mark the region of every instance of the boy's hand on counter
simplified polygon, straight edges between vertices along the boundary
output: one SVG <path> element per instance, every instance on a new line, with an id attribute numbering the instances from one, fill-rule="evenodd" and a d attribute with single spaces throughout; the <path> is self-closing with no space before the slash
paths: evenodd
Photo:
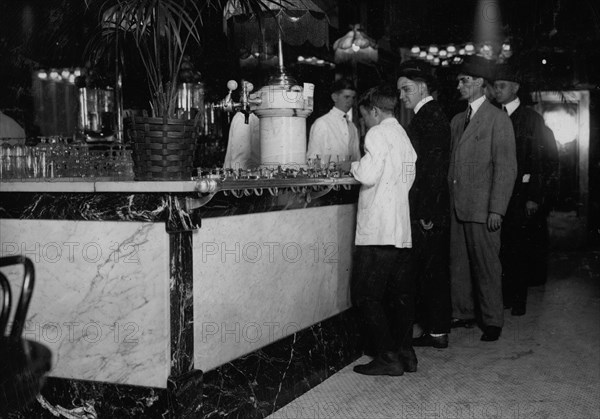
<path id="1" fill-rule="evenodd" d="M 336 167 L 339 171 L 343 173 L 347 173 L 350 172 L 351 166 L 351 161 L 341 161 L 336 163 Z"/>

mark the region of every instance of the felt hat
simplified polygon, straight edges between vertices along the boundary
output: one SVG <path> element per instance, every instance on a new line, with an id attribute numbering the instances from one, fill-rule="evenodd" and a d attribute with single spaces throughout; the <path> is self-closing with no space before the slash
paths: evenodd
<path id="1" fill-rule="evenodd" d="M 494 76 L 493 65 L 491 61 L 483 57 L 476 55 L 472 55 L 464 58 L 463 62 L 460 67 L 459 73 L 465 74 L 474 77 L 479 77 L 483 78 L 487 80 L 493 80 Z"/>
<path id="2" fill-rule="evenodd" d="M 431 91 L 435 90 L 436 86 L 436 80 L 433 75 L 433 71 L 431 66 L 428 62 L 419 60 L 408 60 L 410 61 L 403 62 L 400 66 L 398 74 L 398 78 L 401 77 L 405 77 L 411 80 L 419 79 L 424 80 L 428 87 Z"/>
<path id="3" fill-rule="evenodd" d="M 509 81 L 518 83 L 522 83 L 522 76 L 520 71 L 513 65 L 504 63 L 505 64 L 500 64 L 496 65 L 494 73 L 494 80 L 498 80 Z"/>

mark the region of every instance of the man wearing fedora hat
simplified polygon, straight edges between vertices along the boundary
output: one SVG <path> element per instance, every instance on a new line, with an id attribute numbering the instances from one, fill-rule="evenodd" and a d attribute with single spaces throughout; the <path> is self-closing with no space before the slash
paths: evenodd
<path id="1" fill-rule="evenodd" d="M 468 101 L 467 110 L 456 115 L 451 122 L 452 149 L 448 177 L 450 192 L 451 223 L 450 232 L 450 267 L 453 327 L 470 327 L 474 324 L 476 303 L 481 315 L 482 341 L 494 341 L 499 338 L 503 325 L 503 309 L 501 275 L 502 271 L 500 259 L 501 225 L 513 189 L 517 168 L 513 127 L 508 115 L 491 104 L 484 95 L 486 85 L 492 77 L 489 60 L 478 56 L 468 56 L 461 66 L 457 79 L 461 98 Z"/>
<path id="2" fill-rule="evenodd" d="M 418 60 L 411 60 L 401 64 L 397 86 L 400 98 L 405 108 L 414 110 L 414 116 L 407 128 L 407 133 L 417 154 L 416 175 L 409 197 L 413 246 L 409 259 L 405 265 L 403 274 L 414 276 L 417 287 L 416 322 L 415 329 L 420 329 L 420 335 L 413 340 L 413 346 L 428 346 L 445 349 L 448 345 L 448 334 L 450 330 L 450 287 L 448 269 L 449 235 L 449 202 L 447 176 L 450 153 L 450 126 L 449 121 L 441 106 L 430 94 L 436 90 L 436 81 L 432 74 L 431 66 L 426 62 Z"/>
<path id="3" fill-rule="evenodd" d="M 513 65 L 501 64 L 496 67 L 494 87 L 496 99 L 511 119 L 515 133 L 517 164 L 517 177 L 504 221 L 502 231 L 501 259 L 503 268 L 503 286 L 504 306 L 511 309 L 511 315 L 520 316 L 526 313 L 527 289 L 530 278 L 542 277 L 545 281 L 547 270 L 548 229 L 546 217 L 549 209 L 549 198 L 558 160 L 556 144 L 552 131 L 546 126 L 541 115 L 524 105 L 518 96 L 522 81 L 519 72 Z"/>

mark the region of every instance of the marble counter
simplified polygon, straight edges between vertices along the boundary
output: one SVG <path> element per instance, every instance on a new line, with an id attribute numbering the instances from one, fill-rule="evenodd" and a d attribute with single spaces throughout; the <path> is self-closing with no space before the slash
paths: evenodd
<path id="1" fill-rule="evenodd" d="M 37 278 L 22 337 L 47 345 L 53 353 L 53 365 L 49 375 L 57 377 L 166 388 L 170 369 L 169 266 L 168 236 L 163 225 L 158 223 L 25 220 L 0 220 L 1 242 L 1 256 L 21 254 L 31 259 L 34 264 Z M 22 267 L 3 267 L 14 291 L 20 289 L 22 278 Z"/>
<path id="2" fill-rule="evenodd" d="M 266 416 L 331 375 L 358 356 L 354 319 L 349 308 L 349 280 L 358 187 L 333 188 L 325 195 L 309 201 L 302 185 L 261 195 L 232 193 L 242 184 L 228 185 L 203 206 L 191 210 L 184 204 L 188 198 L 198 199 L 195 182 L 180 182 L 174 189 L 148 192 L 111 189 L 100 193 L 101 183 L 94 183 L 92 191 L 6 190 L 4 182 L 0 184 L 1 249 L 4 255 L 23 253 L 34 261 L 38 278 L 24 336 L 47 344 L 55 354 L 53 369 L 42 392 L 47 403 L 28 407 L 19 418 L 54 417 L 48 412 L 59 405 L 75 411 L 84 407 L 98 413 L 88 417 L 141 417 L 145 418 L 220 417 L 258 418 Z M 18 286 L 18 272 L 9 272 L 12 286 Z M 169 182 L 156 182 L 166 189 Z M 124 263 L 135 256 L 135 263 Z"/>
<path id="3" fill-rule="evenodd" d="M 342 312 L 350 307 L 350 281 L 355 215 L 355 205 L 343 205 L 227 217 L 211 218 L 204 220 L 202 229 L 193 236 L 194 262 L 194 366 L 204 371 L 210 370 Z"/>
<path id="4" fill-rule="evenodd" d="M 0 181 L 0 193 L 29 192 L 60 193 L 66 192 L 75 193 L 185 193 L 203 192 L 201 183 L 211 181 L 206 179 L 171 181 L 138 181 L 107 178 L 70 178 L 66 177 L 43 180 L 27 179 L 4 180 Z M 358 182 L 348 175 L 344 177 L 319 177 L 313 178 L 309 177 L 258 179 L 251 180 L 247 179 L 239 179 L 213 180 L 218 186 L 218 191 L 225 190 L 233 191 L 246 189 L 265 188 L 280 188 L 306 186 L 358 185 Z"/>
<path id="5" fill-rule="evenodd" d="M 65 192 L 78 193 L 126 192 L 137 193 L 146 193 L 169 192 L 175 193 L 182 192 L 195 192 L 197 181 L 143 181 L 121 180 L 113 180 L 109 178 L 96 178 L 92 179 L 84 178 L 57 178 L 43 181 L 31 180 L 9 180 L 0 182 L 0 192 L 34 192 L 57 193 Z"/>

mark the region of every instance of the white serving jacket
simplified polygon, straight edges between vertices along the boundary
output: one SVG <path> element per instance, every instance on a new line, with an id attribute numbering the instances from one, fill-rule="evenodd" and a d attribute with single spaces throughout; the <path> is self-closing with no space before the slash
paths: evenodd
<path id="1" fill-rule="evenodd" d="M 357 162 L 352 162 L 351 173 L 362 184 L 359 195 L 355 245 L 393 245 L 398 248 L 412 248 L 409 206 L 408 196 L 415 177 L 415 164 L 417 156 L 405 131 L 394 117 L 386 119 L 368 131 L 365 138 L 365 155 Z"/>
<path id="2" fill-rule="evenodd" d="M 249 123 L 245 124 L 245 116 L 243 112 L 237 112 L 232 119 L 230 126 L 226 155 L 224 160 L 223 167 L 236 169 L 248 169 L 260 167 L 261 162 L 260 129 L 259 119 L 254 113 L 250 113 L 249 118 Z"/>
<path id="3" fill-rule="evenodd" d="M 358 131 L 355 125 L 344 118 L 345 113 L 334 106 L 329 112 L 316 120 L 311 127 L 307 151 L 307 159 L 315 158 L 318 154 L 321 158 L 325 155 L 330 155 L 332 161 L 341 160 L 345 160 L 345 156 L 351 156 L 350 161 L 357 161 L 360 159 L 359 138 Z"/>

